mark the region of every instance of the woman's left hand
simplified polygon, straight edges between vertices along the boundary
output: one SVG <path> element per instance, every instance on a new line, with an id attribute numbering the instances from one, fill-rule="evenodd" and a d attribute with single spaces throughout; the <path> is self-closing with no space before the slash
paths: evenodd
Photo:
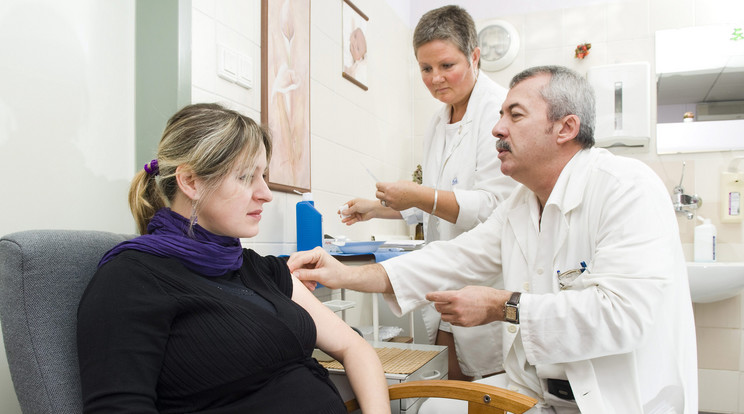
<path id="1" fill-rule="evenodd" d="M 422 202 L 424 187 L 411 181 L 401 181 L 395 182 L 378 182 L 376 196 L 381 202 L 385 206 L 389 207 L 397 211 L 404 210 L 413 207 L 418 207 Z"/>

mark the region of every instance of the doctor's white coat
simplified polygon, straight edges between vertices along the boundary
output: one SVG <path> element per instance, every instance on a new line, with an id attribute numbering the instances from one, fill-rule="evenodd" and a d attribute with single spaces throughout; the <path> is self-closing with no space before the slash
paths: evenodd
<path id="1" fill-rule="evenodd" d="M 453 192 L 460 208 L 456 223 L 451 223 L 438 217 L 429 215 L 417 208 L 401 211 L 402 216 L 410 224 L 423 221 L 426 241 L 449 240 L 485 221 L 497 206 L 507 198 L 516 186 L 516 181 L 501 174 L 495 137 L 491 133 L 499 117 L 499 111 L 508 91 L 493 81 L 484 73 L 480 73 L 469 99 L 467 110 L 461 121 L 455 124 L 449 124 L 451 105 L 445 105 L 433 116 L 425 135 L 422 169 L 423 175 L 422 186 Z M 467 376 L 479 376 L 501 371 L 502 359 L 473 344 L 478 338 L 500 347 L 500 322 L 471 328 L 452 327 L 460 367 Z M 421 309 L 430 343 L 434 343 L 440 320 L 440 314 L 432 307 Z M 446 128 L 454 129 L 450 142 L 446 137 Z"/>
<path id="2" fill-rule="evenodd" d="M 543 210 L 541 220 L 537 198 L 527 188 L 521 187 L 484 223 L 449 242 L 432 243 L 421 250 L 383 263 L 396 295 L 384 295 L 395 312 L 405 313 L 427 303 L 423 295 L 433 290 L 458 289 L 468 285 L 500 285 L 502 275 L 506 290 L 522 292 L 519 326 L 503 323 L 505 366 L 511 384 L 525 394 L 538 398 L 540 407 L 549 407 L 557 399 L 547 392 L 547 378 L 568 379 L 582 413 L 697 413 L 697 382 L 696 341 L 687 274 L 676 221 L 670 198 L 660 179 L 645 164 L 629 158 L 618 157 L 602 149 L 581 150 L 564 168 Z M 558 275 L 582 267 L 582 261 L 588 269 L 574 279 L 559 280 Z"/>

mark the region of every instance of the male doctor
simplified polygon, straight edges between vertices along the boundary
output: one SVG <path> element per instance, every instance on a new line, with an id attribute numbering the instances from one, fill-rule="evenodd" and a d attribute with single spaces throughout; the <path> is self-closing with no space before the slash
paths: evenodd
<path id="1" fill-rule="evenodd" d="M 505 378 L 491 377 L 479 381 L 500 384 L 539 400 L 530 413 L 680 413 L 697 414 L 696 338 L 686 270 L 675 216 L 665 186 L 646 165 L 634 159 L 618 157 L 602 149 L 594 149 L 594 94 L 586 80 L 571 70 L 555 66 L 529 68 L 514 77 L 494 131 L 502 172 L 522 184 L 484 223 L 450 241 L 431 243 L 421 250 L 382 263 L 359 267 L 346 267 L 320 249 L 293 254 L 289 260 L 290 269 L 300 280 L 368 292 L 383 292 L 393 310 L 401 315 L 432 301 L 444 320 L 459 326 L 472 326 L 503 320 Z M 506 291 L 492 288 L 502 276 Z"/>

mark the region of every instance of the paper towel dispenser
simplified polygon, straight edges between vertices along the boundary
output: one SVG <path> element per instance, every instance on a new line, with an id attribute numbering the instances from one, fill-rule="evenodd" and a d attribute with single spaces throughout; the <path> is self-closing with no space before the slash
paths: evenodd
<path id="1" fill-rule="evenodd" d="M 596 96 L 596 117 L 595 136 L 596 146 L 607 148 L 631 148 L 647 150 L 649 145 L 651 133 L 650 106 L 650 66 L 648 62 L 616 64 L 591 67 L 587 72 L 587 79 L 594 89 Z"/>

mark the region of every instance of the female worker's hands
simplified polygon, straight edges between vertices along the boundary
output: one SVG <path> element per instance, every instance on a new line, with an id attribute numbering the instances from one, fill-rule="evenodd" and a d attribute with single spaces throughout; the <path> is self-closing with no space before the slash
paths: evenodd
<path id="1" fill-rule="evenodd" d="M 366 221 L 373 218 L 394 219 L 398 219 L 402 218 L 399 212 L 388 207 L 384 207 L 378 200 L 361 199 L 357 198 L 349 201 L 345 204 L 349 207 L 343 211 L 339 210 L 338 212 L 342 217 L 341 221 L 347 225 L 351 225 L 361 221 Z"/>
<path id="2" fill-rule="evenodd" d="M 397 211 L 404 210 L 413 207 L 417 207 L 421 208 L 421 205 L 426 198 L 426 188 L 414 182 L 401 180 L 397 182 L 379 182 L 376 184 L 377 188 L 376 197 L 387 206 Z"/>
<path id="3" fill-rule="evenodd" d="M 372 200 L 358 198 L 350 200 L 346 203 L 347 209 L 337 211 L 342 217 L 341 221 L 347 225 L 351 225 L 358 222 L 370 220 L 370 219 L 379 217 L 377 210 L 386 209 L 376 200 Z"/>

